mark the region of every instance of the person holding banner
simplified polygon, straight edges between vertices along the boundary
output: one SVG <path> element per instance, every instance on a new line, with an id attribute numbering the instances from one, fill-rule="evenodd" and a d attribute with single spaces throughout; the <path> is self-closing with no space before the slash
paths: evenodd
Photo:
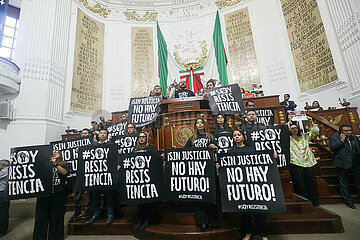
<path id="1" fill-rule="evenodd" d="M 244 131 L 252 129 L 256 129 L 260 127 L 265 126 L 263 123 L 258 123 L 257 120 L 257 114 L 255 110 L 253 109 L 247 109 L 245 122 L 240 126 L 240 130 Z"/>
<path id="2" fill-rule="evenodd" d="M 54 193 L 50 196 L 37 198 L 36 208 L 34 229 L 33 234 L 33 240 L 37 240 L 54 239 L 59 240 L 64 239 L 64 217 L 65 211 L 66 189 L 66 176 L 72 167 L 64 161 L 62 155 L 59 151 L 55 150 L 50 160 L 53 165 L 53 181 Z"/>
<path id="3" fill-rule="evenodd" d="M 242 240 L 247 240 L 251 239 L 251 235 L 252 229 L 251 230 L 252 222 L 252 215 L 253 215 L 255 222 L 255 224 L 258 229 L 259 233 L 262 237 L 263 240 L 268 240 L 267 235 L 268 237 L 266 222 L 266 215 L 262 213 L 258 213 L 242 212 L 241 215 L 242 220 L 242 224 L 245 235 Z M 255 148 L 247 145 L 245 132 L 241 130 L 234 130 L 233 135 L 234 142 L 234 146 L 229 152 L 239 153 L 239 152 L 243 153 L 255 151 Z M 274 152 L 274 157 L 277 157 L 275 153 Z M 217 165 L 218 168 L 221 165 Z"/>
<path id="4" fill-rule="evenodd" d="M 289 115 L 289 122 L 288 122 L 290 130 L 290 172 L 292 180 L 295 193 L 304 197 L 308 199 L 312 202 L 313 206 L 318 206 L 319 202 L 317 188 L 315 180 L 314 171 L 314 167 L 317 163 L 314 155 L 309 145 L 311 139 L 319 134 L 319 130 L 318 126 L 314 124 L 311 117 L 307 116 L 307 119 L 311 121 L 311 126 L 309 132 L 302 134 L 297 124 L 291 122 L 291 115 Z"/>
<path id="5" fill-rule="evenodd" d="M 82 202 L 84 191 L 79 191 L 81 192 L 75 192 L 74 197 L 75 206 L 75 210 L 74 215 L 70 218 L 69 222 L 73 222 L 77 220 L 77 219 L 81 217 L 86 219 L 90 217 L 90 211 L 92 203 L 92 199 L 91 194 L 89 194 L 88 192 L 85 206 L 85 210 L 83 215 L 81 215 Z M 91 132 L 89 129 L 85 128 L 81 131 L 81 137 L 86 137 L 91 136 Z M 78 149 L 75 150 L 78 152 Z"/>
<path id="6" fill-rule="evenodd" d="M 200 227 L 200 231 L 203 232 L 207 230 L 210 230 L 216 227 L 222 227 L 222 216 L 221 207 L 216 207 L 221 204 L 198 203 L 195 208 L 195 219 L 196 225 Z M 206 148 L 210 148 L 216 151 L 217 147 L 214 143 L 214 138 L 211 134 L 206 131 L 206 124 L 204 119 L 199 118 L 195 121 L 194 128 L 194 133 L 192 137 L 190 137 L 184 147 Z M 219 189 L 216 190 L 219 191 Z"/>
<path id="7" fill-rule="evenodd" d="M 226 117 L 224 115 L 220 114 L 216 116 L 215 127 L 212 131 L 212 134 L 222 133 L 227 132 L 225 133 L 233 132 L 232 128 L 230 128 Z"/>
<path id="8" fill-rule="evenodd" d="M 143 229 L 147 228 L 153 221 L 153 216 L 154 214 L 153 209 L 154 205 L 152 204 L 138 204 L 138 221 L 136 225 L 135 224 L 135 228 L 139 228 L 140 227 Z M 136 148 L 135 146 L 134 151 L 136 153 L 145 152 L 156 151 L 156 149 L 151 145 L 150 144 L 150 138 L 147 132 L 143 131 L 141 131 L 138 136 L 136 144 Z"/>
<path id="9" fill-rule="evenodd" d="M 6 159 L 2 159 L 1 161 L 0 159 L 0 237 L 6 235 L 8 229 L 9 219 L 9 211 L 10 201 L 6 199 L 5 200 L 6 193 L 5 189 L 8 183 L 8 179 L 10 162 Z"/>
<path id="10" fill-rule="evenodd" d="M 115 195 L 116 190 L 107 190 L 106 189 L 105 194 L 107 209 L 107 217 L 106 224 L 109 224 L 108 225 L 112 223 L 114 219 L 114 215 Z M 92 217 L 85 223 L 90 224 L 91 224 L 100 219 L 101 211 L 100 207 L 101 199 L 100 200 L 101 191 L 99 190 L 93 190 L 91 192 L 94 204 L 94 213 Z M 109 142 L 108 139 L 108 133 L 107 129 L 101 129 L 98 136 L 99 140 L 98 142 L 94 142 L 93 144 L 104 144 Z"/>

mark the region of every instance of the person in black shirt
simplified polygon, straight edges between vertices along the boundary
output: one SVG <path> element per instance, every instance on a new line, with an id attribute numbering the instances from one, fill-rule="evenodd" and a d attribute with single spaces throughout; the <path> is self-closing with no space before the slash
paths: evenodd
<path id="1" fill-rule="evenodd" d="M 115 192 L 117 191 L 113 190 L 104 190 L 105 194 L 107 211 L 107 217 L 106 224 L 110 224 L 113 222 L 114 218 Z M 101 210 L 100 207 L 100 199 L 101 191 L 99 190 L 92 190 L 94 191 L 89 191 L 91 192 L 94 204 L 94 215 L 85 223 L 89 224 L 93 224 L 96 220 L 100 219 Z M 98 136 L 99 140 L 98 142 L 93 141 L 93 144 L 104 144 L 109 143 L 108 138 L 108 131 L 105 129 L 101 129 Z"/>
<path id="2" fill-rule="evenodd" d="M 215 227 L 222 227 L 222 213 L 218 211 L 217 205 L 208 203 L 197 203 L 195 209 L 195 219 L 196 225 L 200 227 L 200 231 L 204 232 L 207 229 L 211 230 Z M 214 138 L 211 134 L 206 131 L 206 125 L 204 119 L 198 118 L 195 122 L 194 129 L 194 133 L 192 137 L 190 137 L 184 147 L 206 148 L 207 147 L 216 150 L 217 148 L 214 142 Z"/>
<path id="3" fill-rule="evenodd" d="M 215 126 L 213 130 L 212 129 L 212 134 L 223 133 L 231 133 L 233 132 L 232 128 L 230 128 L 226 117 L 224 115 L 220 114 L 216 116 L 215 122 Z"/>
<path id="4" fill-rule="evenodd" d="M 267 231 L 266 222 L 266 215 L 262 213 L 243 212 L 242 214 L 241 212 L 242 224 L 245 235 L 242 240 L 247 240 L 251 239 L 251 237 L 252 215 L 254 218 L 256 227 L 257 227 L 259 232 L 262 237 L 262 240 L 268 240 L 267 235 L 268 235 Z M 228 152 L 239 153 L 244 153 L 251 152 L 255 151 L 255 148 L 247 145 L 246 138 L 246 134 L 245 136 L 244 131 L 238 130 L 233 131 L 234 147 Z M 219 167 L 219 165 L 216 166 Z"/>
<path id="5" fill-rule="evenodd" d="M 286 117 L 286 121 L 288 121 L 288 116 L 290 111 L 295 111 L 295 109 L 297 106 L 294 101 L 290 100 L 288 99 L 290 99 L 290 95 L 288 94 L 284 94 L 284 101 L 280 102 L 280 106 L 281 105 L 285 106 L 284 110 L 285 110 Z"/>
<path id="6" fill-rule="evenodd" d="M 257 115 L 255 110 L 249 109 L 247 111 L 245 122 L 240 126 L 240 130 L 244 131 L 254 129 L 256 129 L 262 126 L 266 126 L 262 123 L 258 123 L 257 120 Z"/>
<path id="7" fill-rule="evenodd" d="M 179 83 L 180 90 L 176 90 L 175 94 L 175 98 L 183 98 L 188 97 L 195 96 L 194 92 L 190 90 L 186 89 L 186 81 L 185 79 L 181 79 Z"/>
<path id="8" fill-rule="evenodd" d="M 135 224 L 135 228 L 139 228 L 140 227 L 143 229 L 147 228 L 153 221 L 153 219 L 154 211 L 153 213 L 154 204 L 138 204 L 138 221 L 136 225 Z M 151 145 L 150 144 L 150 138 L 147 132 L 143 131 L 141 131 L 138 136 L 136 144 L 136 148 L 135 146 L 134 151 L 136 153 L 147 152 L 156 151 L 156 149 Z"/>
<path id="9" fill-rule="evenodd" d="M 37 198 L 36 208 L 34 229 L 33 234 L 33 240 L 43 240 L 47 239 L 52 240 L 64 240 L 64 218 L 65 210 L 66 188 L 66 176 L 72 167 L 64 161 L 62 156 L 59 151 L 54 151 L 50 161 L 53 165 L 53 181 L 54 193 L 50 196 Z"/>
<path id="10" fill-rule="evenodd" d="M 162 98 L 162 100 L 166 100 L 168 98 L 162 95 L 162 90 L 160 86 L 159 85 L 155 85 L 153 90 L 152 93 L 153 91 L 153 96 L 161 96 Z"/>

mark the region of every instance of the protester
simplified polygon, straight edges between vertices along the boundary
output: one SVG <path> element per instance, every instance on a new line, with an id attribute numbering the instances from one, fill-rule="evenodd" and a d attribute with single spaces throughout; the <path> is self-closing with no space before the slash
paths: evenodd
<path id="1" fill-rule="evenodd" d="M 357 189 L 358 194 L 360 197 L 360 143 L 358 137 L 352 134 L 352 127 L 349 125 L 341 125 L 337 134 L 330 136 L 329 141 L 329 146 L 334 152 L 334 156 L 333 161 L 338 173 L 339 179 L 339 183 L 340 191 L 346 206 L 353 209 L 356 209 L 351 196 L 350 179 L 352 178 L 355 185 Z"/>
<path id="2" fill-rule="evenodd" d="M 244 88 L 240 88 L 241 94 L 245 94 L 246 92 Z"/>
<path id="3" fill-rule="evenodd" d="M 75 192 L 74 198 L 75 206 L 75 211 L 74 215 L 70 218 L 69 222 L 73 222 L 80 218 L 80 217 L 86 219 L 90 217 L 90 214 L 92 202 L 92 198 L 91 193 L 90 195 L 88 191 L 85 207 L 83 216 L 82 214 L 81 216 L 82 203 L 84 191 L 79 191 L 81 192 Z M 81 137 L 84 137 L 91 136 L 91 133 L 89 129 L 85 128 L 81 131 Z"/>
<path id="4" fill-rule="evenodd" d="M 134 228 L 139 228 L 139 227 L 143 229 L 147 228 L 153 221 L 153 219 L 154 211 L 153 213 L 154 204 L 138 204 L 138 218 L 137 223 Z M 143 131 L 141 131 L 138 136 L 136 144 L 136 146 L 134 149 L 134 153 L 147 152 L 156 151 L 154 147 L 150 144 L 150 138 L 147 132 Z M 162 159 L 158 159 L 159 161 Z"/>
<path id="5" fill-rule="evenodd" d="M 265 126 L 263 123 L 258 123 L 257 120 L 257 116 L 256 111 L 252 109 L 248 109 L 246 114 L 246 118 L 244 123 L 240 126 L 240 130 L 244 131 L 254 129 L 256 129 L 260 127 Z"/>
<path id="6" fill-rule="evenodd" d="M 99 125 L 100 129 L 103 129 L 104 128 L 106 124 L 105 117 L 104 116 L 100 116 L 99 118 L 100 120 Z"/>
<path id="7" fill-rule="evenodd" d="M 311 107 L 310 111 L 320 111 L 324 109 L 320 106 L 320 105 L 318 101 L 313 101 L 312 104 L 312 109 Z"/>
<path id="8" fill-rule="evenodd" d="M 262 237 L 263 240 L 267 240 L 268 238 L 267 228 L 266 223 L 266 215 L 262 213 L 241 212 L 243 213 L 241 213 L 243 232 L 244 230 L 245 235 L 242 240 L 247 240 L 252 239 L 251 233 L 252 231 L 252 215 L 254 218 L 256 227 L 257 227 L 259 233 Z M 247 145 L 245 132 L 241 130 L 234 130 L 233 134 L 234 146 L 230 151 L 230 152 L 235 153 L 245 153 L 253 151 L 255 151 L 255 148 Z"/>
<path id="9" fill-rule="evenodd" d="M 215 88 L 216 84 L 216 80 L 215 79 L 211 79 L 207 81 L 206 86 L 207 89 Z"/>
<path id="10" fill-rule="evenodd" d="M 1 161 L 0 159 L 0 237 L 2 237 L 6 235 L 8 229 L 9 219 L 9 211 L 10 201 L 5 198 L 5 189 L 7 185 L 8 181 L 9 169 L 10 162 L 6 159 L 2 159 Z"/>
<path id="11" fill-rule="evenodd" d="M 160 96 L 162 97 L 162 101 L 163 100 L 167 99 L 167 97 L 162 95 L 162 90 L 160 86 L 159 85 L 155 85 L 153 91 L 153 96 Z"/>
<path id="12" fill-rule="evenodd" d="M 190 90 L 186 89 L 186 81 L 185 79 L 181 79 L 179 83 L 179 85 L 180 89 L 175 91 L 175 98 L 183 98 L 188 97 L 195 96 L 194 92 Z"/>
<path id="13" fill-rule="evenodd" d="M 215 122 L 215 126 L 213 130 L 212 129 L 212 134 L 228 132 L 232 132 L 233 131 L 229 126 L 228 122 L 225 116 L 221 114 L 220 114 L 216 116 Z"/>
<path id="14" fill-rule="evenodd" d="M 289 120 L 288 124 L 290 132 L 290 171 L 293 185 L 295 193 L 304 197 L 311 200 L 313 206 L 318 206 L 319 202 L 317 188 L 315 180 L 314 171 L 314 167 L 317 163 L 314 155 L 309 145 L 310 140 L 319 134 L 319 129 L 317 125 L 313 124 L 312 118 L 308 116 L 307 118 L 311 121 L 311 126 L 308 133 L 302 133 L 298 126 L 295 122 L 291 123 L 291 116 L 289 116 Z"/>
<path id="15" fill-rule="evenodd" d="M 115 195 L 115 190 L 104 190 L 105 194 L 107 210 L 107 217 L 106 224 L 109 224 L 108 225 L 112 223 L 114 219 L 114 215 Z M 90 224 L 91 224 L 100 219 L 101 212 L 100 205 L 100 199 L 101 191 L 99 190 L 93 190 L 91 192 L 94 204 L 94 213 L 91 219 L 90 219 L 85 223 Z M 94 142 L 93 144 L 104 144 L 109 143 L 108 138 L 108 133 L 106 129 L 101 129 L 98 136 L 99 140 L 98 142 Z"/>
<path id="16" fill-rule="evenodd" d="M 93 127 L 90 128 L 91 132 L 95 131 L 95 125 L 98 123 L 95 121 L 91 121 L 91 126 Z"/>
<path id="17" fill-rule="evenodd" d="M 66 183 L 67 175 L 71 168 L 70 164 L 68 164 L 64 161 L 62 156 L 59 151 L 54 151 L 50 161 L 53 165 L 53 179 L 54 193 L 50 196 L 37 198 L 36 208 L 34 229 L 33 234 L 33 240 L 44 240 L 42 239 L 54 240 L 52 239 L 60 240 L 64 239 L 64 217 L 65 211 L 66 189 Z"/>
<path id="18" fill-rule="evenodd" d="M 217 205 L 208 203 L 197 203 L 195 207 L 195 218 L 196 226 L 200 227 L 200 231 L 203 232 L 207 230 L 207 229 L 211 230 L 215 227 L 222 227 L 222 213 L 218 211 Z M 190 137 L 184 147 L 190 147 L 201 148 L 206 147 L 214 150 L 218 149 L 214 143 L 214 138 L 211 134 L 207 132 L 206 128 L 206 124 L 203 118 L 199 118 L 195 121 L 194 128 L 194 133 L 192 137 Z"/>
<path id="19" fill-rule="evenodd" d="M 134 124 L 132 123 L 128 123 L 126 126 L 126 134 L 124 135 L 129 135 L 129 134 L 133 135 L 136 134 L 136 129 Z"/>
<path id="20" fill-rule="evenodd" d="M 250 100 L 246 102 L 246 108 L 254 108 L 255 106 L 255 102 L 251 100 Z"/>
<path id="21" fill-rule="evenodd" d="M 93 127 L 92 133 L 94 141 L 98 141 L 98 137 L 100 129 L 99 124 L 96 123 Z"/>

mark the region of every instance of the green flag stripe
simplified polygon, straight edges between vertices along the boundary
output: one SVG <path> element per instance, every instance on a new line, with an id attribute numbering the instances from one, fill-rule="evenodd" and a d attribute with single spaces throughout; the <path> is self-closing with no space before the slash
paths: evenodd
<path id="1" fill-rule="evenodd" d="M 160 86 L 162 90 L 162 94 L 165 95 L 167 91 L 167 85 L 168 71 L 167 60 L 168 58 L 167 45 L 163 36 L 160 28 L 158 22 L 157 23 L 157 28 L 158 48 L 158 64 L 159 70 Z"/>
<path id="2" fill-rule="evenodd" d="M 215 54 L 218 71 L 220 80 L 222 86 L 228 85 L 228 78 L 227 73 L 225 56 L 223 44 L 221 28 L 219 16 L 219 12 L 217 11 L 214 29 L 213 35 L 213 39 Z"/>

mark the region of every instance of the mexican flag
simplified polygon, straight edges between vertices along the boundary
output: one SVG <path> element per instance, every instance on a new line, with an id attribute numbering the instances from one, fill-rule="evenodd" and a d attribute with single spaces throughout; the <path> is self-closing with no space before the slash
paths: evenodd
<path id="1" fill-rule="evenodd" d="M 195 93 L 206 86 L 206 82 L 210 79 L 216 79 L 223 86 L 229 83 L 227 68 L 227 61 L 223 42 L 219 14 L 217 11 L 216 16 L 212 15 L 205 16 L 201 19 L 197 19 L 185 21 L 162 23 L 161 28 L 157 22 L 158 55 L 159 79 L 163 94 L 165 95 L 170 85 L 175 81 L 178 83 L 180 79 L 186 79 L 187 84 L 187 88 L 195 92 Z M 196 66 L 196 68 L 189 67 L 189 63 L 199 63 L 190 66 Z M 202 23 L 209 23 L 205 28 Z"/>

